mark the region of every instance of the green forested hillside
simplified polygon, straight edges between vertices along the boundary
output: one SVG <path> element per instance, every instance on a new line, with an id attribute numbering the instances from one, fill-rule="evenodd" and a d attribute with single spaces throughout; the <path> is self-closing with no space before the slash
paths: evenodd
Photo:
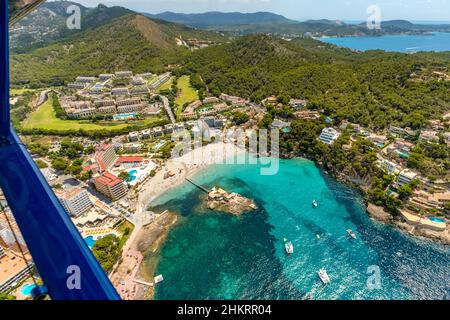
<path id="1" fill-rule="evenodd" d="M 204 31 L 198 31 L 184 26 L 162 21 L 151 20 L 137 13 L 114 19 L 111 23 L 75 35 L 45 47 L 36 49 L 27 54 L 11 54 L 11 84 L 29 84 L 33 86 L 59 85 L 67 81 L 71 81 L 78 75 L 95 75 L 105 72 L 111 72 L 122 69 L 129 69 L 136 72 L 150 71 L 155 72 L 162 72 L 167 64 L 176 63 L 189 52 L 187 48 L 177 45 L 176 37 L 208 39 L 217 41 L 224 38 L 217 34 Z"/>
<path id="2" fill-rule="evenodd" d="M 250 98 L 255 101 L 260 101 L 270 95 L 285 96 L 295 98 L 305 98 L 311 101 L 310 107 L 324 110 L 326 114 L 339 119 L 346 119 L 362 124 L 381 128 L 393 123 L 417 127 L 422 126 L 429 117 L 437 117 L 450 109 L 450 82 L 431 78 L 421 82 L 414 75 L 419 75 L 425 70 L 450 70 L 450 61 L 447 54 L 427 54 L 411 55 L 373 51 L 365 53 L 354 53 L 349 50 L 336 48 L 313 40 L 300 40 L 289 42 L 265 36 L 247 36 L 229 44 L 209 48 L 195 53 L 186 63 L 186 72 L 200 74 L 210 91 L 216 95 L 222 92 Z"/>
<path id="3" fill-rule="evenodd" d="M 103 5 L 99 5 L 94 8 L 87 8 L 75 2 L 67 1 L 55 1 L 53 2 L 46 2 L 30 14 L 18 22 L 10 31 L 10 46 L 13 51 L 18 53 L 29 52 L 32 48 L 41 47 L 75 34 L 81 33 L 108 23 L 115 18 L 131 14 L 134 11 L 118 6 L 108 7 Z M 68 30 L 66 22 L 72 12 L 67 13 L 67 9 L 71 6 L 77 6 L 80 10 L 81 15 L 80 19 L 81 29 Z"/>
<path id="4" fill-rule="evenodd" d="M 271 95 L 310 99 L 310 107 L 321 110 L 337 120 L 344 119 L 377 128 L 384 128 L 391 123 L 416 128 L 422 127 L 428 118 L 441 116 L 450 109 L 450 82 L 441 80 L 433 75 L 435 71 L 450 73 L 450 57 L 448 52 L 434 53 L 405 54 L 376 51 L 357 53 L 311 39 L 299 39 L 289 42 L 278 38 L 260 35 L 241 37 L 229 43 L 214 46 L 191 53 L 186 47 L 177 45 L 177 38 L 196 38 L 225 42 L 220 34 L 197 30 L 181 25 L 159 20 L 152 20 L 137 14 L 131 14 L 114 20 L 110 23 L 25 54 L 12 54 L 11 59 L 11 84 L 27 84 L 32 87 L 62 84 L 73 79 L 78 75 L 92 75 L 124 69 L 129 69 L 136 72 L 162 72 L 167 64 L 179 64 L 183 67 L 177 73 L 191 74 L 193 79 L 200 79 L 194 86 L 202 92 L 207 88 L 212 94 L 219 95 L 223 92 L 250 98 L 254 101 L 260 101 Z M 202 80 L 206 85 L 202 89 Z"/>

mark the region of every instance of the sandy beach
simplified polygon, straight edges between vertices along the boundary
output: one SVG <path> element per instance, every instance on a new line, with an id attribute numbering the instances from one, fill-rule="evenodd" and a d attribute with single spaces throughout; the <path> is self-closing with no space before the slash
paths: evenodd
<path id="1" fill-rule="evenodd" d="M 193 150 L 176 159 L 171 159 L 157 172 L 155 176 L 146 183 L 140 190 L 138 199 L 137 214 L 142 214 L 151 202 L 168 190 L 181 184 L 188 178 L 210 165 L 215 164 L 223 164 L 227 161 L 234 161 L 233 158 L 246 152 L 233 144 L 219 141 Z"/>
<path id="2" fill-rule="evenodd" d="M 159 216 L 150 224 L 140 230 L 134 242 L 131 247 L 131 250 L 140 251 L 144 258 L 141 264 L 138 272 L 135 278 L 148 282 L 153 283 L 156 269 L 158 262 L 158 252 L 168 235 L 171 229 L 175 226 L 178 221 L 178 217 L 175 213 L 169 212 L 165 212 Z M 146 300 L 153 299 L 154 293 L 154 286 L 150 287 L 139 285 L 137 288 L 136 295 L 134 300 Z"/>
<path id="3" fill-rule="evenodd" d="M 145 217 L 151 213 L 147 209 L 151 202 L 169 190 L 183 183 L 188 178 L 210 165 L 217 164 L 223 164 L 227 161 L 234 161 L 234 158 L 246 152 L 232 143 L 227 143 L 219 141 L 193 150 L 180 157 L 168 160 L 158 172 L 141 187 L 137 203 L 136 221 L 148 221 Z M 140 253 L 144 259 L 139 260 L 139 265 L 132 279 L 129 280 L 130 291 L 133 291 L 134 300 L 146 300 L 153 299 L 154 293 L 154 287 L 140 284 L 135 282 L 134 280 L 144 281 L 153 284 L 154 280 L 155 272 L 158 262 L 158 252 L 171 229 L 175 226 L 179 219 L 176 213 L 169 212 L 155 213 L 155 218 L 148 224 L 135 225 L 133 232 L 123 249 L 123 261 L 116 270 L 128 269 L 127 257 Z M 117 273 L 111 277 L 118 277 Z M 135 261 L 134 257 L 131 261 Z"/>

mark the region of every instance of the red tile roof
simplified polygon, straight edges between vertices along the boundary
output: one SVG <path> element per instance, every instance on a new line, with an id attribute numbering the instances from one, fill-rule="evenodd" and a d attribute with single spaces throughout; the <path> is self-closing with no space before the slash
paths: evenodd
<path id="1" fill-rule="evenodd" d="M 84 167 L 82 171 L 83 172 L 87 172 L 91 170 L 92 168 L 92 166 L 90 165 L 88 165 Z"/>
<path id="2" fill-rule="evenodd" d="M 121 183 L 123 183 L 123 180 L 108 172 L 107 172 L 103 174 L 103 175 L 96 178 L 95 179 L 95 183 L 97 183 L 111 187 L 115 186 Z"/>
<path id="3" fill-rule="evenodd" d="M 123 157 L 118 157 L 120 158 L 116 161 L 119 163 L 128 163 L 143 162 L 144 160 L 144 158 L 139 156 L 134 157 L 132 156 L 121 156 Z"/>
<path id="4" fill-rule="evenodd" d="M 104 152 L 111 146 L 108 144 L 102 144 L 98 146 L 97 150 L 98 150 L 95 156 L 97 162 L 99 166 L 101 172 L 103 172 L 107 170 L 106 165 L 103 160 L 103 158 Z"/>

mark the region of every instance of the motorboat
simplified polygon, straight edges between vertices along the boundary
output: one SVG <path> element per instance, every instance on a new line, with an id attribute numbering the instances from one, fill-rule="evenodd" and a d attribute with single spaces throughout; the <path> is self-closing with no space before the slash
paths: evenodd
<path id="1" fill-rule="evenodd" d="M 292 242 L 291 242 L 286 239 L 285 240 L 285 250 L 288 255 L 292 254 L 294 251 L 293 245 Z"/>
<path id="2" fill-rule="evenodd" d="M 327 273 L 326 269 L 322 268 L 318 273 L 319 277 L 323 284 L 325 284 L 325 285 L 330 283 L 331 281 Z"/>
<path id="3" fill-rule="evenodd" d="M 352 239 L 357 239 L 356 235 L 351 229 L 347 229 L 347 232 Z"/>

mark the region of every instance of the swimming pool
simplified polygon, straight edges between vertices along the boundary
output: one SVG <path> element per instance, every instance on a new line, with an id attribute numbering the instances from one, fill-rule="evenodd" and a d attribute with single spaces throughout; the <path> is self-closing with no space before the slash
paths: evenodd
<path id="1" fill-rule="evenodd" d="M 134 118 L 138 115 L 135 113 L 129 113 L 125 114 L 121 114 L 115 115 L 112 117 L 116 120 L 124 120 L 130 118 Z"/>
<path id="2" fill-rule="evenodd" d="M 445 219 L 436 217 L 429 217 L 428 219 L 431 221 L 439 223 L 445 223 Z"/>
<path id="3" fill-rule="evenodd" d="M 20 291 L 22 295 L 27 296 L 31 295 L 31 291 L 37 286 L 34 284 L 26 284 L 23 286 L 22 287 Z"/>
<path id="4" fill-rule="evenodd" d="M 85 240 L 85 241 L 90 248 L 94 248 L 93 247 L 96 241 L 94 240 L 93 236 L 89 236 L 83 239 Z"/>
<path id="5" fill-rule="evenodd" d="M 132 182 L 136 180 L 137 179 L 136 175 L 138 171 L 136 170 L 132 170 L 130 171 L 129 172 L 129 176 L 127 180 L 127 182 Z"/>
<path id="6" fill-rule="evenodd" d="M 206 108 L 202 108 L 204 109 L 197 110 L 197 112 L 202 113 L 207 112 L 212 108 L 208 107 Z"/>
<path id="7" fill-rule="evenodd" d="M 163 140 L 160 142 L 156 145 L 155 145 L 154 149 L 157 151 L 163 147 L 167 142 L 164 140 Z"/>

